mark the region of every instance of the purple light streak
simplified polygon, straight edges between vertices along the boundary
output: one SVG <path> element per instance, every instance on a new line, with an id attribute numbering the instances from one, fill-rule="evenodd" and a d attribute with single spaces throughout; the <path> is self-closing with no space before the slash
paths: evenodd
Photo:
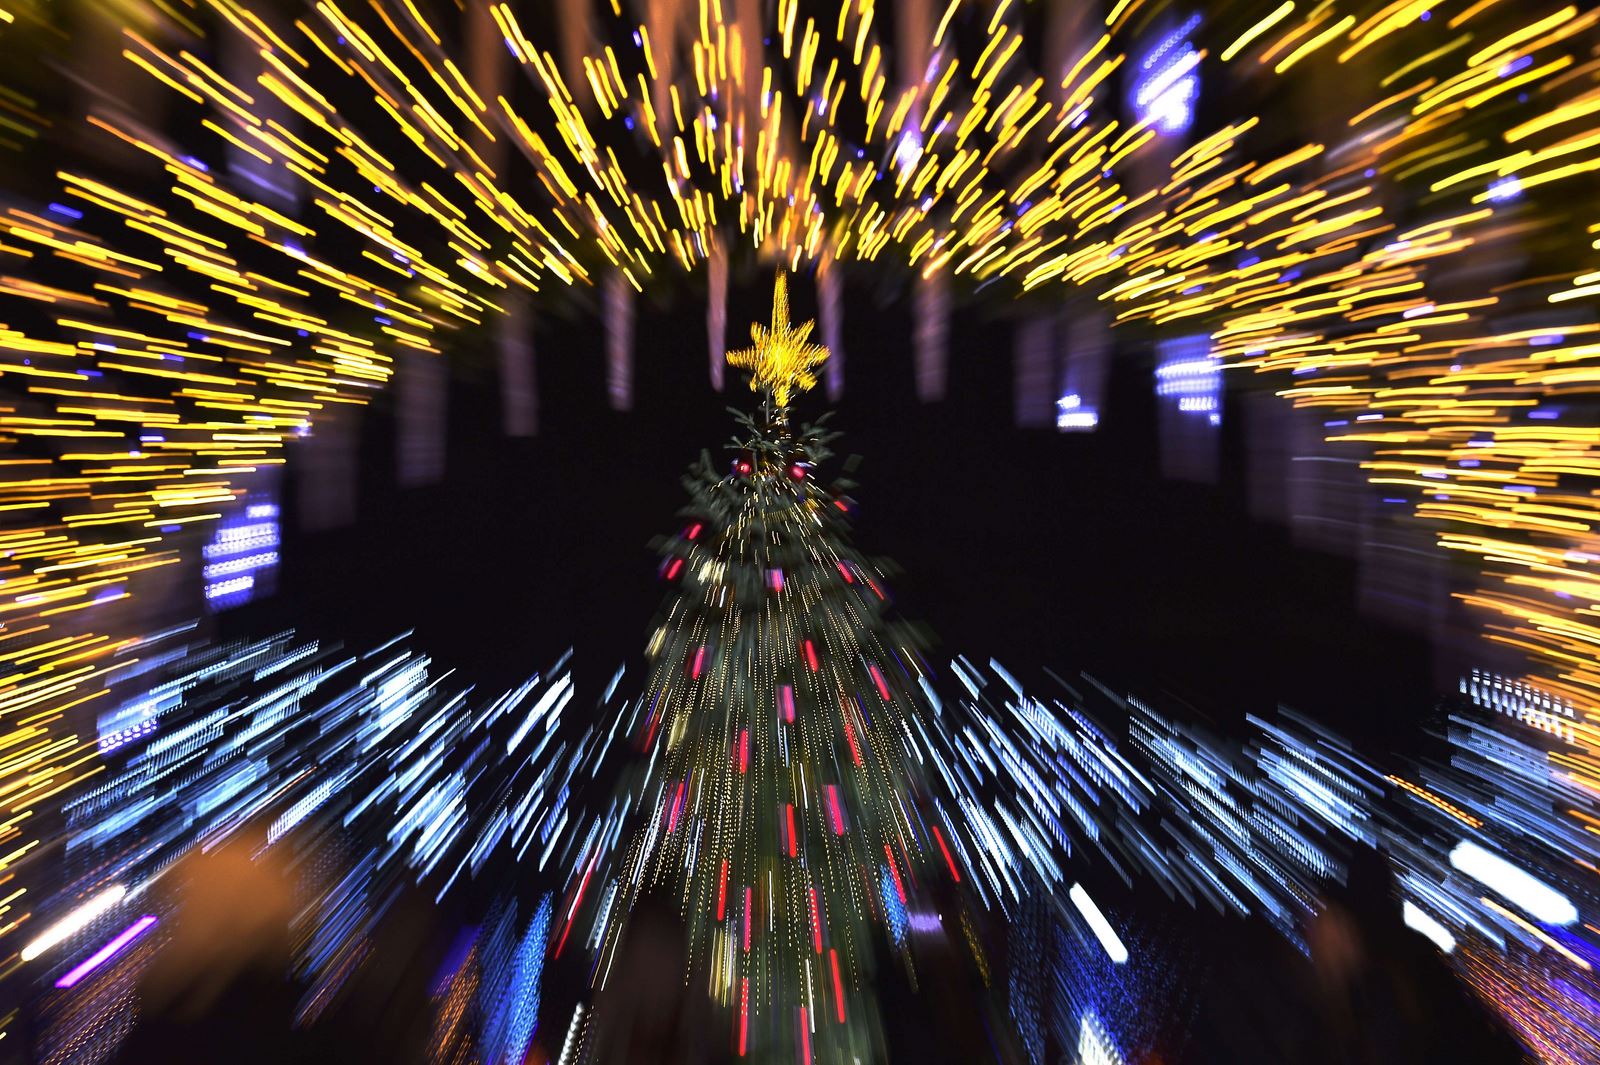
<path id="1" fill-rule="evenodd" d="M 72 987 L 93 971 L 106 962 L 148 929 L 157 923 L 157 918 L 153 915 L 145 915 L 131 925 L 99 950 L 72 969 L 56 981 L 55 987 L 59 989 L 67 989 Z"/>

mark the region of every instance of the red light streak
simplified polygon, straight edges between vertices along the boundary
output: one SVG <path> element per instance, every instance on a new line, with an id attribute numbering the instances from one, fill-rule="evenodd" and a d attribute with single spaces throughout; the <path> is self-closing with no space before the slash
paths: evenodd
<path id="1" fill-rule="evenodd" d="M 797 843 L 795 823 L 794 807 L 792 803 L 787 803 L 786 808 L 788 851 L 790 858 L 797 857 Z"/>
<path id="2" fill-rule="evenodd" d="M 809 639 L 804 640 L 804 650 L 810 670 L 815 673 L 819 668 L 819 660 L 813 642 Z"/>
<path id="3" fill-rule="evenodd" d="M 741 729 L 740 736 L 738 757 L 739 771 L 742 775 L 747 772 L 749 764 L 749 729 Z"/>
<path id="4" fill-rule="evenodd" d="M 729 862 L 724 858 L 720 865 L 718 898 L 717 907 L 717 921 L 721 922 L 725 918 L 728 875 L 729 871 Z"/>
<path id="5" fill-rule="evenodd" d="M 741 979 L 740 1025 L 739 1034 L 739 1055 L 742 1057 L 746 1055 L 747 1045 L 748 1014 L 748 976 Z"/>
<path id="6" fill-rule="evenodd" d="M 668 830 L 669 834 L 675 831 L 687 789 L 687 780 L 679 783 L 671 809 Z"/>
<path id="7" fill-rule="evenodd" d="M 704 662 L 706 647 L 703 645 L 697 649 L 692 665 L 691 672 L 691 679 L 697 679 L 702 671 Z"/>
<path id="8" fill-rule="evenodd" d="M 834 987 L 838 1022 L 844 1024 L 846 1019 L 844 996 L 837 954 L 837 949 L 829 950 Z"/>
<path id="9" fill-rule="evenodd" d="M 859 746 L 854 731 L 848 708 L 847 706 L 843 712 L 844 727 L 848 743 L 851 749 L 854 764 L 859 767 L 863 762 Z"/>
<path id="10" fill-rule="evenodd" d="M 955 882 L 959 883 L 961 879 L 951 855 L 939 830 L 938 826 L 933 826 L 932 830 L 938 844 L 952 875 Z"/>
<path id="11" fill-rule="evenodd" d="M 794 691 L 792 685 L 783 685 L 780 690 L 780 703 L 786 723 L 793 723 L 795 719 L 795 708 Z"/>
<path id="12" fill-rule="evenodd" d="M 885 702 L 891 701 L 891 697 L 882 674 L 875 664 L 869 664 L 868 669 L 876 687 Z"/>
<path id="13" fill-rule="evenodd" d="M 559 957 L 573 925 L 574 919 L 592 873 L 596 864 L 591 861 L 585 873 L 571 907 L 569 910 L 562 935 L 552 957 Z"/>
<path id="14" fill-rule="evenodd" d="M 838 795 L 838 785 L 830 784 L 825 787 L 832 826 L 836 835 L 843 835 L 845 831 Z"/>
<path id="15" fill-rule="evenodd" d="M 895 883 L 897 892 L 902 903 L 906 902 L 906 895 L 897 866 L 889 844 L 885 843 L 884 850 L 889 862 L 891 873 Z"/>

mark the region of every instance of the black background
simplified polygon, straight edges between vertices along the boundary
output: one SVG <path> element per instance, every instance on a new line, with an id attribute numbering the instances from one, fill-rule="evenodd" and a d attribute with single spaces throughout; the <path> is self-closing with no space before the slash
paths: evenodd
<path id="1" fill-rule="evenodd" d="M 1313 715 L 1367 747 L 1409 749 L 1432 706 L 1437 671 L 1427 643 L 1357 612 L 1354 561 L 1294 547 L 1284 527 L 1253 521 L 1247 511 L 1244 432 L 1236 395 L 1225 405 L 1221 483 L 1197 485 L 1164 480 L 1159 472 L 1150 356 L 1128 341 L 1117 351 L 1098 433 L 1069 434 L 1013 428 L 1011 322 L 990 312 L 957 309 L 951 325 L 949 399 L 921 405 L 914 394 L 909 303 L 853 285 L 845 294 L 845 393 L 835 416 L 840 455 L 860 454 L 858 544 L 903 566 L 895 591 L 905 615 L 931 626 L 946 657 L 994 658 L 1034 683 L 1041 669 L 1088 670 L 1130 691 L 1175 693 L 1229 731 L 1281 701 Z M 224 618 L 227 627 L 247 631 L 289 625 L 358 647 L 415 628 L 417 645 L 476 684 L 509 686 L 574 645 L 580 691 L 605 684 L 620 661 L 636 662 L 662 594 L 648 541 L 673 527 L 686 498 L 678 477 L 703 447 L 720 456 L 735 427 L 724 407 L 753 398 L 732 371 L 723 395 L 709 387 L 704 297 L 684 290 L 672 306 L 638 305 L 634 410 L 619 414 L 606 406 L 603 325 L 592 309 L 545 315 L 535 323 L 540 435 L 524 441 L 502 436 L 493 347 L 452 353 L 447 474 L 437 487 L 397 488 L 392 400 L 384 393 L 362 415 L 358 524 L 332 533 L 305 534 L 296 529 L 294 458 L 285 498 L 285 544 L 278 596 Z M 767 315 L 771 291 L 764 276 L 733 287 L 728 345 L 743 344 L 748 322 Z M 813 285 L 801 278 L 793 287 L 797 316 L 814 314 Z M 821 387 L 796 402 L 802 418 L 828 407 Z"/>

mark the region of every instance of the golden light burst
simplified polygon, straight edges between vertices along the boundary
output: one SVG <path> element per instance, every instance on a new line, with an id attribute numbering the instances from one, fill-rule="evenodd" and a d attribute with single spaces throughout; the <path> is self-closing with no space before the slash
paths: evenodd
<path id="1" fill-rule="evenodd" d="M 794 391 L 810 390 L 818 381 L 813 370 L 829 357 L 828 348 L 809 341 L 815 323 L 811 321 L 796 325 L 789 321 L 786 274 L 780 270 L 776 276 L 770 329 L 756 322 L 750 329 L 754 347 L 728 352 L 727 359 L 731 366 L 751 371 L 750 390 L 769 392 L 775 405 L 781 409 L 787 406 Z"/>

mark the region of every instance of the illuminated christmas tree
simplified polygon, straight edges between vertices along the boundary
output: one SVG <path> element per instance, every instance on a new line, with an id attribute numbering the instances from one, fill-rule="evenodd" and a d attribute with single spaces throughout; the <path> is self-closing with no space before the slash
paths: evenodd
<path id="1" fill-rule="evenodd" d="M 827 349 L 809 342 L 811 325 L 790 325 L 784 276 L 778 275 L 771 328 L 753 327 L 754 347 L 728 355 L 761 397 L 757 415 L 739 415 L 743 430 L 730 468 L 719 468 L 706 453 L 685 480 L 692 497 L 681 534 L 661 542 L 661 576 L 672 588 L 647 647 L 650 668 L 634 738 L 650 767 L 642 801 L 647 817 L 620 867 L 622 895 L 630 904 L 651 889 L 677 894 L 689 932 L 691 973 L 708 975 L 712 997 L 728 1009 L 731 1049 L 743 1056 L 795 1061 L 877 1060 L 870 982 L 876 952 L 905 944 L 909 900 L 924 895 L 932 879 L 960 879 L 944 834 L 925 815 L 927 799 L 909 745 L 924 699 L 923 667 L 908 627 L 889 613 L 883 571 L 849 544 L 849 482 L 819 483 L 816 466 L 830 457 L 825 419 L 798 426 L 791 421 L 791 399 L 812 386 Z"/>

